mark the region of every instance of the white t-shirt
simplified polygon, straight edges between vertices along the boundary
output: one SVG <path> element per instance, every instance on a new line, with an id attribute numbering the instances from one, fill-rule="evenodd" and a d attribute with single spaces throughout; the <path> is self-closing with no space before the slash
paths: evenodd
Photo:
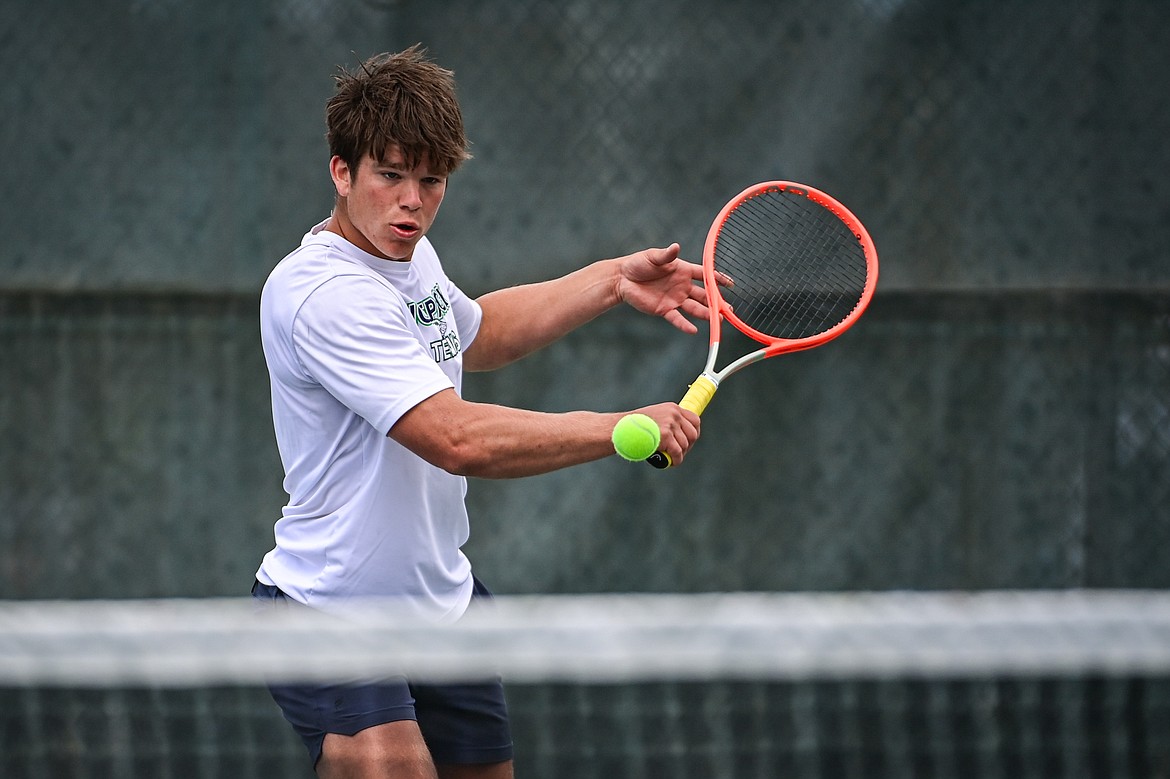
<path id="1" fill-rule="evenodd" d="M 471 566 L 461 550 L 469 531 L 465 502 L 466 480 L 427 463 L 385 434 L 414 405 L 447 388 L 461 391 L 462 351 L 478 333 L 483 311 L 447 278 L 432 245 L 423 237 L 409 262 L 388 261 L 365 253 L 339 235 L 324 230 L 321 223 L 271 273 L 261 296 L 261 336 L 271 382 L 274 426 L 289 500 L 275 526 L 276 547 L 265 556 L 256 576 L 261 582 L 277 586 L 297 602 L 335 612 L 364 597 L 403 598 L 407 608 L 442 621 L 459 618 L 471 598 Z"/>

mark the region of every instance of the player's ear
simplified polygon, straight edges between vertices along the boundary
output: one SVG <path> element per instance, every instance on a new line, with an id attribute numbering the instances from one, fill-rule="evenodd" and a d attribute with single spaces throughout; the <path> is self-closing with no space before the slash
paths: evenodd
<path id="1" fill-rule="evenodd" d="M 353 172 L 347 162 L 339 156 L 335 155 L 331 158 L 329 165 L 331 177 L 334 183 L 337 193 L 339 197 L 347 197 L 352 184 L 352 176 Z"/>

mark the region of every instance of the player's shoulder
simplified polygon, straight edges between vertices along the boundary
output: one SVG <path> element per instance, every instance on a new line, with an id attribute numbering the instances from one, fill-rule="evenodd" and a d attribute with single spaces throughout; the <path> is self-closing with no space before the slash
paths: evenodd
<path id="1" fill-rule="evenodd" d="M 374 273 L 360 264 L 346 261 L 329 242 L 307 242 L 296 248 L 282 259 L 269 275 L 261 294 L 261 314 L 287 324 L 318 315 L 331 318 L 346 310 L 360 308 L 372 301 L 380 299 L 387 308 L 399 303 L 392 288 Z"/>
<path id="2" fill-rule="evenodd" d="M 377 277 L 368 267 L 346 255 L 340 238 L 334 240 L 332 234 L 314 235 L 310 233 L 301 244 L 284 257 L 271 271 L 266 286 L 290 290 L 312 288 L 334 280 L 359 279 L 373 279 Z"/>

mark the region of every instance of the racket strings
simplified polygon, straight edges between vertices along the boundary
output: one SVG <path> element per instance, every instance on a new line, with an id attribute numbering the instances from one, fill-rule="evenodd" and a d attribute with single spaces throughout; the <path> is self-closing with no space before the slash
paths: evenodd
<path id="1" fill-rule="evenodd" d="M 719 232 L 714 253 L 714 269 L 732 278 L 734 286 L 723 289 L 723 298 L 732 306 L 734 315 L 751 328 L 772 338 L 799 339 L 817 336 L 845 320 L 860 303 L 866 285 L 868 270 L 865 253 L 856 235 L 832 211 L 797 191 L 775 188 L 750 197 L 729 213 Z"/>

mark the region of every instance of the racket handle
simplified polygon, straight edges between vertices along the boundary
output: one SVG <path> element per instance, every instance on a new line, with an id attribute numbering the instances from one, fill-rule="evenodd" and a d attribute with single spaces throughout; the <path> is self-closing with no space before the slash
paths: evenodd
<path id="1" fill-rule="evenodd" d="M 718 388 L 718 384 L 705 374 L 699 376 L 691 385 L 679 404 L 681 407 L 701 416 Z M 646 460 L 649 464 L 658 469 L 665 469 L 672 466 L 672 459 L 664 452 L 656 452 Z"/>
<path id="2" fill-rule="evenodd" d="M 684 408 L 691 411 L 697 415 L 702 415 L 718 388 L 718 384 L 706 375 L 700 375 L 690 386 L 679 405 Z"/>

